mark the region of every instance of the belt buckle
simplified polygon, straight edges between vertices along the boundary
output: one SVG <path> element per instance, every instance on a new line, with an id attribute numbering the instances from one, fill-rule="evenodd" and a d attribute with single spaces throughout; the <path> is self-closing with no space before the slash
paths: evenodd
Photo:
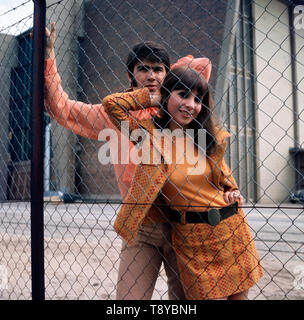
<path id="1" fill-rule="evenodd" d="M 221 220 L 221 216 L 219 210 L 215 208 L 213 208 L 208 211 L 208 221 L 210 225 L 214 226 L 218 225 Z"/>

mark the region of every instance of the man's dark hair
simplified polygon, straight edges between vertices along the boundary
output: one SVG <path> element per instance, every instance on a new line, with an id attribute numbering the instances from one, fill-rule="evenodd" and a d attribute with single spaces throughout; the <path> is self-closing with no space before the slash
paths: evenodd
<path id="1" fill-rule="evenodd" d="M 139 62 L 141 62 L 144 60 L 151 62 L 162 63 L 165 67 L 167 73 L 170 69 L 170 59 L 168 54 L 166 50 L 162 46 L 155 42 L 151 41 L 146 41 L 135 45 L 128 55 L 126 64 L 127 66 L 128 73 L 130 77 L 132 82 L 132 86 L 137 86 L 133 75 L 135 65 Z"/>

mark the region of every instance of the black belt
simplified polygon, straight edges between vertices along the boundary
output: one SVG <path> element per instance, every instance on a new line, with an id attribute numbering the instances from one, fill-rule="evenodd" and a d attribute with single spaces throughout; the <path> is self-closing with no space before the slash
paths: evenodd
<path id="1" fill-rule="evenodd" d="M 217 209 L 218 208 L 212 208 L 208 211 L 201 212 L 189 211 L 185 212 L 185 213 L 177 211 L 171 210 L 169 216 L 170 221 L 176 222 L 195 223 L 207 223 L 215 227 L 219 222 L 232 216 L 238 212 L 238 203 L 236 202 L 229 206 Z"/>

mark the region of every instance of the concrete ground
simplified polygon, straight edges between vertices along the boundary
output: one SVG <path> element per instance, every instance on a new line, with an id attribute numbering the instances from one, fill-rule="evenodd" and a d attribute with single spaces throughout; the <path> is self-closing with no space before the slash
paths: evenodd
<path id="1" fill-rule="evenodd" d="M 116 212 L 120 209 L 118 204 L 99 204 L 77 203 L 71 204 L 55 203 L 46 203 L 44 213 L 45 230 L 45 275 L 46 299 L 115 299 L 115 289 L 121 242 L 112 228 Z M 304 210 L 301 206 L 286 204 L 280 208 L 262 207 L 244 209 L 261 258 L 265 274 L 256 286 L 251 289 L 249 298 L 260 300 L 304 299 Z M 0 299 L 31 299 L 31 250 L 30 227 L 30 203 L 21 202 L 15 203 L 0 203 L 0 270 L 7 271 L 7 279 L 6 283 L 0 278 Z M 162 268 L 152 299 L 167 299 L 167 289 L 165 272 Z"/>

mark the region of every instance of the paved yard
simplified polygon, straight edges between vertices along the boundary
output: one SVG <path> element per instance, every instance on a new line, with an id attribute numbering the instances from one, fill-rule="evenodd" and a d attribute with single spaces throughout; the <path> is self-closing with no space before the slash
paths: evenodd
<path id="1" fill-rule="evenodd" d="M 46 299 L 114 299 L 121 241 L 116 235 L 112 226 L 115 215 L 119 208 L 119 204 L 45 204 L 45 269 Z M 252 230 L 265 272 L 264 276 L 256 286 L 250 292 L 250 299 L 304 299 L 304 283 L 302 279 L 304 275 L 304 215 L 303 210 L 287 203 L 285 208 L 277 209 L 267 207 L 250 209 L 245 209 Z M 30 228 L 30 203 L 0 203 L 0 266 L 5 267 L 8 272 L 8 285 L 2 289 L 0 281 L 0 299 L 31 299 Z M 167 299 L 166 277 L 162 269 L 154 292 L 153 299 Z"/>

